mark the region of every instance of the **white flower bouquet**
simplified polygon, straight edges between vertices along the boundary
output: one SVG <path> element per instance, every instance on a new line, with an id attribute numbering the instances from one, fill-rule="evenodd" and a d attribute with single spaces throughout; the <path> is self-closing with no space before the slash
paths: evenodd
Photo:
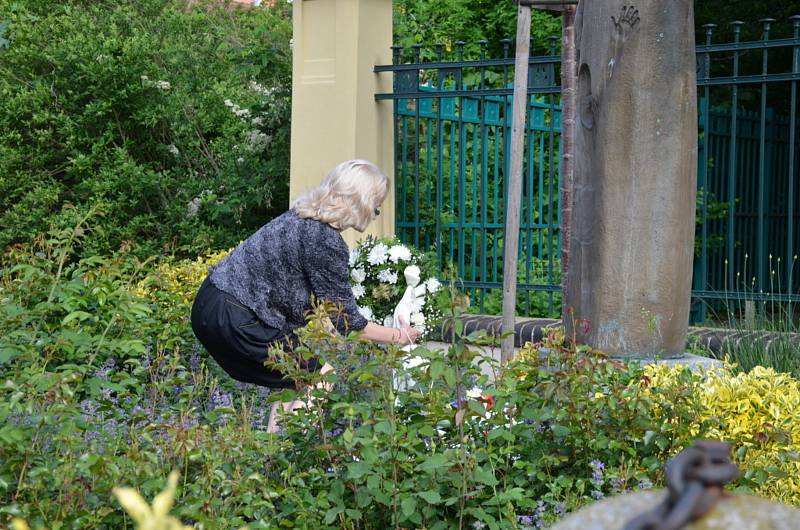
<path id="1" fill-rule="evenodd" d="M 416 265 L 421 270 L 420 281 L 417 292 L 424 291 L 424 296 L 417 298 L 419 305 L 413 308 L 409 323 L 424 335 L 442 320 L 442 312 L 436 307 L 435 299 L 442 286 L 434 274 L 435 268 L 419 251 L 402 243 L 396 238 L 383 238 L 377 239 L 370 236 L 360 242 L 357 247 L 351 250 L 349 263 L 351 286 L 362 315 L 370 321 L 392 327 L 394 310 L 406 290 L 404 272 L 407 266 Z"/>

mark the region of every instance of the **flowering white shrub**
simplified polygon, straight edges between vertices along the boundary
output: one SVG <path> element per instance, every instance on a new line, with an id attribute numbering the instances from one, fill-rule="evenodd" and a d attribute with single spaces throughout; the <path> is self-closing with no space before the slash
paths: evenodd
<path id="1" fill-rule="evenodd" d="M 377 238 L 369 237 L 360 242 L 351 252 L 349 261 L 351 286 L 362 315 L 370 321 L 387 326 L 392 326 L 393 313 L 407 287 L 404 275 L 405 268 L 415 264 L 421 271 L 420 283 L 417 289 L 424 290 L 424 297 L 421 304 L 412 311 L 409 324 L 424 334 L 430 331 L 442 319 L 442 313 L 436 306 L 434 300 L 442 285 L 434 275 L 433 268 L 419 251 L 402 243 L 396 238 Z"/>

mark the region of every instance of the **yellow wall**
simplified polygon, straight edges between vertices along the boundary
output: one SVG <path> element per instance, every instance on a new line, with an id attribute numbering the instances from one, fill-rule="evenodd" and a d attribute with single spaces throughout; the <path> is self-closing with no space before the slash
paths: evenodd
<path id="1" fill-rule="evenodd" d="M 293 67 L 290 189 L 290 201 L 305 191 L 317 185 L 332 167 L 347 159 L 360 158 L 375 162 L 390 178 L 394 175 L 393 150 L 392 102 L 375 102 L 374 93 L 391 91 L 391 73 L 374 74 L 373 65 L 391 63 L 392 17 L 392 0 L 295 0 L 293 10 Z M 363 235 L 350 229 L 344 233 L 345 240 L 351 245 L 368 233 L 380 236 L 389 236 L 394 234 L 394 182 L 384 204 L 381 215 Z"/>

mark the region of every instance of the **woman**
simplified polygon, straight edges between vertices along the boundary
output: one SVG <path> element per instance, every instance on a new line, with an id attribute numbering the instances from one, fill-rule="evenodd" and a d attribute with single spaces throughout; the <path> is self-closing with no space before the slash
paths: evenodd
<path id="1" fill-rule="evenodd" d="M 291 349 L 295 330 L 305 325 L 305 315 L 311 308 L 312 295 L 341 307 L 341 311 L 331 319 L 340 334 L 360 329 L 362 338 L 381 343 L 413 344 L 419 333 L 405 322 L 400 328 L 388 328 L 368 321 L 360 314 L 349 284 L 348 249 L 340 233 L 350 227 L 362 232 L 379 213 L 379 209 L 389 190 L 390 180 L 371 162 L 351 159 L 336 166 L 317 187 L 295 201 L 290 210 L 263 226 L 216 265 L 210 268 L 208 276 L 198 291 L 192 310 L 191 320 L 194 333 L 220 366 L 236 380 L 273 388 L 293 387 L 295 382 L 263 365 L 270 345 L 279 343 Z M 313 360 L 305 367 L 310 371 L 319 370 L 318 361 Z"/>

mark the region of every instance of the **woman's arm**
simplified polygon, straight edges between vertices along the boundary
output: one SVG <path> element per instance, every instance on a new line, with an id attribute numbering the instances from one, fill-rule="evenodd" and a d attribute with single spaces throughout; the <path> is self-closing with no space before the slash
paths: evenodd
<path id="1" fill-rule="evenodd" d="M 392 328 L 379 325 L 370 321 L 361 332 L 361 338 L 375 342 L 386 343 L 392 343 L 404 345 L 408 345 L 413 344 L 416 340 L 418 333 L 413 327 L 403 324 L 401 328 Z"/>

